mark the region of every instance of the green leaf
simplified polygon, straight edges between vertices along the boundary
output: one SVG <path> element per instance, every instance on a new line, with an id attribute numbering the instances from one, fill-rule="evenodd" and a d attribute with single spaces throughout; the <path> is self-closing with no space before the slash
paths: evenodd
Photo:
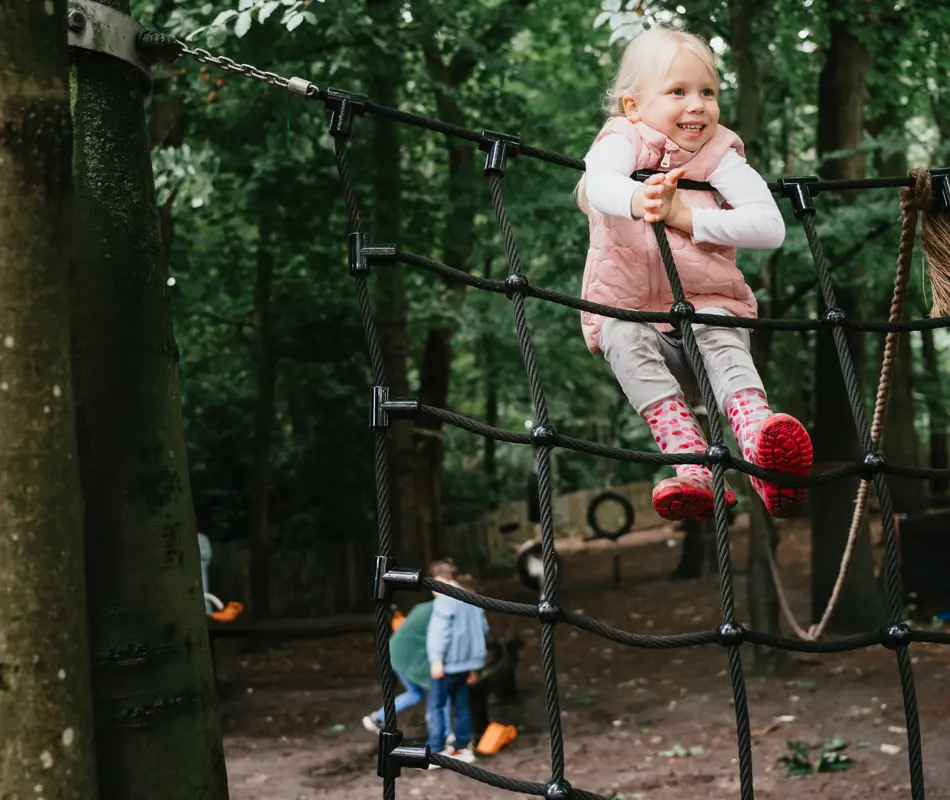
<path id="1" fill-rule="evenodd" d="M 280 6 L 279 0 L 269 0 L 263 3 L 260 9 L 258 17 L 259 22 L 262 23 Z"/>
<path id="2" fill-rule="evenodd" d="M 244 11 L 239 14 L 234 26 L 234 32 L 236 36 L 240 38 L 244 36 L 250 28 L 252 21 L 252 11 Z"/>
<path id="3" fill-rule="evenodd" d="M 232 18 L 238 16 L 238 12 L 232 8 L 221 12 L 216 16 L 211 24 L 212 27 L 222 26 L 226 22 Z"/>

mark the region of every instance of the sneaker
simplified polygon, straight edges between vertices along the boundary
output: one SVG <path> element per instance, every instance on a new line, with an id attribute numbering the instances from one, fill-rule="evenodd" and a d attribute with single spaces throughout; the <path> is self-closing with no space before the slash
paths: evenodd
<path id="1" fill-rule="evenodd" d="M 809 435 L 801 423 L 789 415 L 779 413 L 771 416 L 763 422 L 757 434 L 754 462 L 763 468 L 800 476 L 808 475 L 813 461 L 813 450 Z M 764 502 L 770 515 L 775 518 L 783 518 L 792 516 L 804 507 L 806 500 L 806 489 L 780 486 L 753 478 L 751 483 Z"/>
<path id="2" fill-rule="evenodd" d="M 362 717 L 362 726 L 369 732 L 379 734 L 381 730 L 381 726 L 377 720 L 376 715 L 374 714 Z"/>
<path id="3" fill-rule="evenodd" d="M 453 749 L 456 742 L 456 738 L 454 733 L 449 733 L 446 739 L 446 749 Z"/>
<path id="4" fill-rule="evenodd" d="M 467 747 L 459 750 L 453 750 L 450 755 L 454 758 L 469 764 L 475 763 L 476 757 L 474 752 L 471 747 Z"/>

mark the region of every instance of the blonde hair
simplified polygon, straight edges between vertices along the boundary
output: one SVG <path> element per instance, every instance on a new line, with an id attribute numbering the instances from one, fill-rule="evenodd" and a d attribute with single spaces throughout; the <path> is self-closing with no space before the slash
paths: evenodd
<path id="1" fill-rule="evenodd" d="M 702 37 L 685 31 L 662 26 L 654 26 L 640 33 L 629 41 L 623 52 L 618 70 L 604 97 L 604 109 L 609 117 L 625 116 L 622 99 L 626 96 L 642 97 L 655 94 L 659 85 L 666 77 L 674 59 L 682 47 L 698 57 L 719 83 L 719 75 L 713 51 Z M 575 200 L 582 211 L 589 212 L 585 191 L 586 173 L 579 181 L 575 189 Z"/>

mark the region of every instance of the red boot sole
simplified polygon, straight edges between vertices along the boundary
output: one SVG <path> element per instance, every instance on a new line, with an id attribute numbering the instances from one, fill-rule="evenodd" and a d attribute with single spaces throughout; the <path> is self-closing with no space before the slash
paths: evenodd
<path id="1" fill-rule="evenodd" d="M 807 431 L 799 421 L 786 414 L 775 414 L 767 419 L 760 428 L 756 446 L 756 460 L 760 467 L 803 477 L 809 473 L 813 460 L 813 448 Z M 763 499 L 771 517 L 784 518 L 794 515 L 805 506 L 807 492 L 805 488 L 782 487 L 764 481 Z"/>
<path id="2" fill-rule="evenodd" d="M 661 490 L 653 495 L 653 506 L 656 513 L 663 519 L 675 522 L 690 517 L 695 517 L 701 520 L 711 518 L 714 514 L 714 500 L 713 493 L 703 489 L 685 486 L 671 486 Z M 734 491 L 728 490 L 726 494 L 726 502 L 728 507 L 733 507 L 738 503 Z"/>

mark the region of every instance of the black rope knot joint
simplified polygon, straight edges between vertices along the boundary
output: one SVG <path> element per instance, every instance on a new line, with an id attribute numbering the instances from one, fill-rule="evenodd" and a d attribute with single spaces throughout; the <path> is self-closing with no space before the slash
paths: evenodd
<path id="1" fill-rule="evenodd" d="M 546 600 L 542 600 L 537 607 L 537 617 L 541 623 L 554 625 L 560 621 L 562 614 L 561 608 L 556 604 Z"/>
<path id="2" fill-rule="evenodd" d="M 950 168 L 938 168 L 928 170 L 931 179 L 932 195 L 932 201 L 931 212 L 946 213 L 950 212 Z"/>
<path id="3" fill-rule="evenodd" d="M 384 556 L 377 556 L 375 560 L 373 599 L 377 601 L 389 599 L 393 592 L 397 590 L 414 591 L 419 591 L 421 587 L 421 571 L 415 570 L 393 569 L 394 560 L 390 557 Z"/>
<path id="4" fill-rule="evenodd" d="M 912 641 L 913 636 L 910 627 L 904 623 L 898 623 L 886 627 L 881 630 L 882 642 L 883 646 L 891 650 L 896 650 L 900 648 L 908 646 Z"/>
<path id="5" fill-rule="evenodd" d="M 346 138 L 351 133 L 353 118 L 364 113 L 367 99 L 366 95 L 333 88 L 326 89 L 325 105 L 331 113 L 330 134 L 335 137 Z"/>
<path id="6" fill-rule="evenodd" d="M 419 411 L 419 402 L 415 399 L 404 399 L 390 400 L 390 387 L 378 385 L 372 387 L 371 416 L 371 428 L 385 428 L 389 426 L 390 415 L 398 417 L 411 417 Z"/>
<path id="7" fill-rule="evenodd" d="M 677 326 L 683 320 L 691 320 L 695 317 L 696 310 L 693 304 L 685 300 L 680 300 L 673 303 L 670 309 L 670 323 Z"/>
<path id="8" fill-rule="evenodd" d="M 533 427 L 530 433 L 530 438 L 532 446 L 536 448 L 554 446 L 556 442 L 556 433 L 553 427 L 549 425 L 538 425 Z"/>
<path id="9" fill-rule="evenodd" d="M 570 783 L 566 779 L 562 778 L 561 779 L 553 780 L 546 785 L 545 790 L 545 800 L 571 800 L 574 796 L 573 789 Z"/>
<path id="10" fill-rule="evenodd" d="M 861 472 L 865 476 L 870 477 L 877 473 L 882 471 L 886 465 L 886 460 L 883 454 L 878 451 L 869 451 L 864 454 L 860 461 Z"/>
<path id="11" fill-rule="evenodd" d="M 731 463 L 732 455 L 729 449 L 725 444 L 718 443 L 714 443 L 707 446 L 704 455 L 705 463 L 709 466 L 716 464 L 720 464 L 726 467 Z"/>
<path id="12" fill-rule="evenodd" d="M 741 624 L 735 621 L 724 621 L 717 629 L 716 633 L 720 644 L 729 647 L 742 645 L 745 639 L 745 629 Z"/>
<path id="13" fill-rule="evenodd" d="M 791 200 L 795 217 L 800 220 L 807 215 L 814 215 L 816 211 L 812 198 L 819 193 L 809 185 L 818 183 L 819 179 L 817 176 L 781 177 L 778 181 L 779 187 L 785 197 Z"/>
<path id="14" fill-rule="evenodd" d="M 371 245 L 368 241 L 368 236 L 366 232 L 358 231 L 349 234 L 349 272 L 352 277 L 366 276 L 370 273 L 372 264 L 392 263 L 396 260 L 396 247 L 392 245 Z"/>
<path id="15" fill-rule="evenodd" d="M 512 299 L 517 294 L 525 294 L 529 286 L 529 282 L 526 276 L 519 274 L 509 274 L 504 281 L 504 292 L 508 299 Z"/>
<path id="16" fill-rule="evenodd" d="M 847 324 L 847 314 L 842 308 L 834 307 L 826 310 L 821 317 L 821 322 L 825 325 L 830 327 L 843 326 Z"/>
<path id="17" fill-rule="evenodd" d="M 517 156 L 521 147 L 521 138 L 513 135 L 484 130 L 483 129 L 479 146 L 480 151 L 487 153 L 484 168 L 484 175 L 495 173 L 504 174 L 509 156 L 513 158 Z"/>

